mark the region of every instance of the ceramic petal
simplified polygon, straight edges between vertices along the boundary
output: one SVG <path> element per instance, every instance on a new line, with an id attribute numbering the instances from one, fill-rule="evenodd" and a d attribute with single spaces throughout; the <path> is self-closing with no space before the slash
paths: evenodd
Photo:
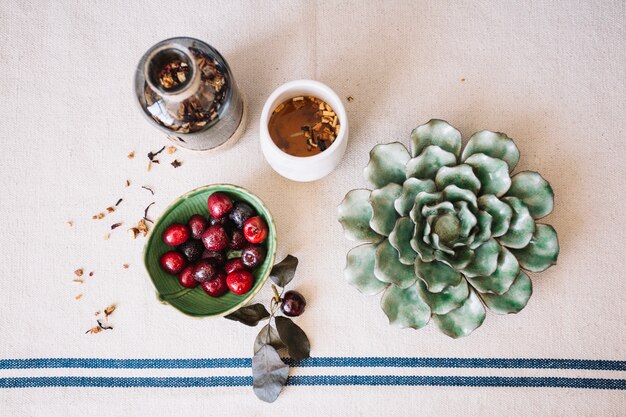
<path id="1" fill-rule="evenodd" d="M 489 276 L 484 276 L 468 277 L 467 279 L 472 286 L 481 293 L 490 292 L 497 294 L 502 294 L 507 291 L 519 273 L 520 270 L 518 261 L 512 253 L 504 247 L 502 247 L 498 257 L 497 267 L 494 273 Z"/>
<path id="2" fill-rule="evenodd" d="M 497 314 L 504 314 L 517 313 L 525 307 L 532 294 L 532 282 L 524 272 L 520 271 L 515 280 L 507 291 L 501 295 L 486 293 L 479 294 L 480 296 L 487 307 L 493 312 Z"/>
<path id="3" fill-rule="evenodd" d="M 376 188 L 380 188 L 390 183 L 402 184 L 406 178 L 405 173 L 405 164 L 409 161 L 410 157 L 409 153 L 404 145 L 398 142 L 376 145 L 370 152 L 370 159 L 364 171 L 365 178 Z"/>
<path id="4" fill-rule="evenodd" d="M 372 191 L 369 200 L 373 211 L 371 219 L 369 223 L 371 229 L 381 235 L 388 236 L 393 229 L 397 217 L 397 214 L 393 206 L 395 200 L 402 194 L 402 187 L 399 185 L 394 183 L 390 183 L 382 188 Z"/>
<path id="5" fill-rule="evenodd" d="M 450 255 L 441 251 L 435 251 L 434 255 L 435 259 L 440 261 L 451 266 L 457 270 L 461 270 L 467 266 L 473 260 L 475 256 L 473 251 L 466 247 L 461 247 L 455 249 L 454 255 Z"/>
<path id="6" fill-rule="evenodd" d="M 460 155 L 461 143 L 462 138 L 460 132 L 443 120 L 433 119 L 429 122 L 414 129 L 411 134 L 411 154 L 413 158 L 421 153 L 423 149 L 430 145 L 435 145 L 448 152 L 452 153 L 457 159 Z"/>
<path id="7" fill-rule="evenodd" d="M 423 281 L 424 281 L 429 291 L 435 293 L 443 291 L 446 288 L 450 286 L 457 286 L 463 279 L 462 275 L 457 271 L 445 263 L 435 260 L 431 262 L 425 262 L 418 258 L 416 258 L 415 265 L 415 275 Z"/>
<path id="8" fill-rule="evenodd" d="M 468 207 L 467 202 L 463 201 L 459 202 L 458 218 L 461 224 L 460 232 L 460 236 L 465 237 L 469 236 L 472 229 L 477 223 L 477 219 L 475 215 L 471 211 Z"/>
<path id="9" fill-rule="evenodd" d="M 406 178 L 413 177 L 421 179 L 434 179 L 436 174 L 441 167 L 455 165 L 457 160 L 455 155 L 437 146 L 432 145 L 426 147 L 420 154 L 407 162 L 406 167 Z"/>
<path id="10" fill-rule="evenodd" d="M 477 221 L 477 228 L 478 230 L 474 237 L 474 239 L 469 245 L 470 249 L 475 249 L 492 236 L 491 231 L 491 226 L 493 219 L 491 215 L 485 211 L 480 210 L 476 215 Z"/>
<path id="11" fill-rule="evenodd" d="M 451 337 L 456 338 L 469 335 L 475 329 L 482 325 L 486 315 L 485 310 L 477 294 L 472 290 L 470 290 L 470 295 L 460 307 L 445 314 L 440 315 L 433 314 L 432 319 L 442 332 Z"/>
<path id="12" fill-rule="evenodd" d="M 459 187 L 470 191 L 476 194 L 480 190 L 481 186 L 480 180 L 476 176 L 470 166 L 465 164 L 450 167 L 446 166 L 440 168 L 435 177 L 435 183 L 438 190 L 442 190 L 449 185 L 455 185 Z"/>
<path id="13" fill-rule="evenodd" d="M 471 263 L 461 270 L 466 277 L 482 276 L 488 276 L 494 273 L 498 264 L 498 254 L 499 256 L 501 245 L 494 239 L 490 239 L 474 250 L 474 257 Z"/>
<path id="14" fill-rule="evenodd" d="M 490 194 L 486 194 L 479 197 L 478 202 L 478 207 L 488 213 L 492 216 L 491 232 L 493 237 L 499 237 L 506 233 L 509 228 L 513 211 L 509 205 L 498 199 L 495 195 Z"/>
<path id="15" fill-rule="evenodd" d="M 505 194 L 508 190 L 511 184 L 511 180 L 509 173 L 508 166 L 506 162 L 500 159 L 493 158 L 483 153 L 475 153 L 467 158 L 464 162 L 472 167 L 482 186 L 481 191 L 482 194 L 493 194 L 499 197 Z"/>
<path id="16" fill-rule="evenodd" d="M 375 232 L 370 226 L 370 221 L 373 214 L 372 207 L 369 201 L 371 191 L 363 189 L 356 189 L 348 192 L 338 208 L 338 220 L 342 225 L 346 238 L 352 240 L 358 240 L 374 242 L 380 241 L 383 238 Z"/>
<path id="17" fill-rule="evenodd" d="M 422 210 L 424 206 L 431 205 L 438 203 L 441 199 L 441 193 L 419 192 L 415 198 L 414 207 L 410 210 L 409 215 L 415 224 L 420 224 L 423 220 Z"/>
<path id="18" fill-rule="evenodd" d="M 415 231 L 413 237 L 410 242 L 411 247 L 418 254 L 420 259 L 425 262 L 429 262 L 435 259 L 434 250 L 424 242 L 423 238 L 424 236 L 424 229 L 426 224 L 425 222 L 421 222 L 416 224 Z"/>
<path id="19" fill-rule="evenodd" d="M 522 267 L 527 270 L 534 272 L 540 272 L 545 270 L 551 266 L 556 264 L 560 248 L 556 231 L 552 226 L 543 224 L 536 224 L 535 231 L 528 245 L 521 249 L 512 249 L 511 251 L 516 257 Z"/>
<path id="20" fill-rule="evenodd" d="M 481 153 L 506 162 L 509 168 L 509 172 L 512 172 L 519 160 L 520 154 L 518 149 L 513 140 L 506 135 L 502 133 L 484 130 L 476 133 L 470 138 L 463 152 L 461 160 L 464 161 L 472 155 Z"/>
<path id="21" fill-rule="evenodd" d="M 393 284 L 401 288 L 406 288 L 414 284 L 417 278 L 413 266 L 405 265 L 399 261 L 399 255 L 395 248 L 390 243 L 388 239 L 385 239 L 376 247 L 374 272 L 375 276 L 381 281 Z"/>
<path id="22" fill-rule="evenodd" d="M 457 286 L 450 286 L 438 293 L 433 293 L 428 290 L 426 284 L 422 281 L 418 279 L 418 291 L 421 297 L 430 307 L 433 314 L 445 314 L 461 306 L 468 297 L 469 295 L 469 287 L 466 280 L 463 279 Z"/>
<path id="23" fill-rule="evenodd" d="M 377 279 L 374 273 L 376 244 L 365 244 L 356 247 L 350 250 L 347 255 L 347 263 L 344 271 L 344 275 L 349 284 L 355 287 L 361 292 L 368 295 L 374 295 L 380 292 L 389 285 Z"/>
<path id="24" fill-rule="evenodd" d="M 415 285 L 405 289 L 390 285 L 384 293 L 381 299 L 381 307 L 387 316 L 391 325 L 403 328 L 409 328 L 418 329 L 425 326 L 430 319 L 431 312 L 429 306 L 420 298 Z"/>
<path id="25" fill-rule="evenodd" d="M 459 187 L 455 185 L 448 185 L 442 192 L 442 199 L 446 201 L 455 202 L 460 201 L 464 201 L 468 203 L 475 212 L 477 209 L 477 200 L 476 195 L 472 192 L 468 190 Z"/>
<path id="26" fill-rule="evenodd" d="M 423 191 L 428 192 L 435 192 L 436 190 L 435 183 L 431 180 L 422 180 L 415 178 L 409 178 L 403 183 L 401 196 L 394 202 L 394 206 L 397 212 L 402 216 L 407 216 L 414 205 L 417 194 Z"/>
<path id="27" fill-rule="evenodd" d="M 412 248 L 410 242 L 414 234 L 415 226 L 409 217 L 402 217 L 397 220 L 395 226 L 389 237 L 390 244 L 396 249 L 399 254 L 399 261 L 406 265 L 413 265 L 417 254 Z"/>
<path id="28" fill-rule="evenodd" d="M 511 186 L 507 192 L 507 196 L 511 196 L 519 198 L 527 206 L 531 216 L 535 219 L 541 218 L 552 212 L 554 204 L 554 194 L 550 185 L 541 175 L 536 172 L 530 171 L 523 171 L 512 177 Z"/>
<path id="29" fill-rule="evenodd" d="M 535 228 L 535 223 L 528 209 L 521 200 L 515 197 L 504 197 L 503 201 L 510 205 L 513 211 L 513 213 L 509 228 L 506 233 L 499 238 L 501 244 L 510 248 L 519 249 L 523 248 L 528 245 L 533 235 Z"/>

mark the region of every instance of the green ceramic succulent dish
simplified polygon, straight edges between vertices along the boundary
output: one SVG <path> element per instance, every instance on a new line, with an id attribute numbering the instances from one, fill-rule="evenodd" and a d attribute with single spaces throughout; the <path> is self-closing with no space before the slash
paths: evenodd
<path id="1" fill-rule="evenodd" d="M 443 333 L 454 338 L 468 335 L 483 323 L 488 309 L 497 314 L 517 313 L 525 307 L 532 293 L 532 283 L 525 271 L 540 272 L 555 264 L 559 253 L 557 234 L 552 226 L 535 222 L 552 212 L 555 196 L 549 183 L 536 172 L 524 171 L 511 175 L 519 159 L 519 150 L 511 139 L 501 132 L 481 131 L 471 136 L 465 148 L 461 151 L 462 138 L 458 130 L 442 120 L 432 120 L 411 132 L 411 151 L 399 142 L 377 145 L 370 151 L 370 160 L 365 169 L 365 176 L 375 189 L 360 189 L 349 191 L 338 208 L 338 216 L 348 239 L 367 242 L 348 251 L 345 273 L 348 282 L 367 295 L 383 293 L 381 306 L 392 325 L 419 329 L 432 320 Z"/>
<path id="2" fill-rule="evenodd" d="M 149 235 L 144 250 L 144 263 L 147 271 L 157 291 L 159 300 L 171 305 L 183 313 L 191 316 L 202 317 L 217 317 L 226 315 L 245 305 L 253 298 L 266 282 L 275 260 L 276 244 L 276 234 L 275 225 L 268 209 L 259 198 L 244 188 L 228 184 L 210 185 L 195 189 L 181 196 L 168 207 L 156 222 Z M 164 243 L 161 237 L 166 228 L 172 223 L 177 222 L 185 224 L 192 215 L 197 213 L 208 216 L 207 199 L 213 192 L 225 192 L 235 200 L 244 201 L 252 206 L 268 225 L 269 231 L 265 244 L 267 249 L 267 255 L 265 261 L 253 271 L 255 278 L 255 283 L 253 287 L 247 294 L 237 295 L 231 292 L 219 298 L 212 298 L 205 293 L 200 286 L 192 289 L 188 289 L 181 286 L 176 277 L 165 272 L 159 265 L 159 257 L 172 248 Z"/>

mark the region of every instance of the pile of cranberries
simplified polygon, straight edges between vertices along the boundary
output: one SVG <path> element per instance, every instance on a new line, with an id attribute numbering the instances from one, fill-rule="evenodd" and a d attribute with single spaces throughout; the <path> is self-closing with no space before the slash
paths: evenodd
<path id="1" fill-rule="evenodd" d="M 160 259 L 160 266 L 170 274 L 178 276 L 179 283 L 185 288 L 195 288 L 199 283 L 208 296 L 219 297 L 230 291 L 236 294 L 245 294 L 253 287 L 255 279 L 252 270 L 263 262 L 266 256 L 266 249 L 263 244 L 268 234 L 268 226 L 250 205 L 242 201 L 234 201 L 225 193 L 217 192 L 210 195 L 207 202 L 209 214 L 208 218 L 196 213 L 190 217 L 186 225 L 179 223 L 174 223 L 168 226 L 163 235 L 164 243 L 176 248 L 163 254 Z"/>

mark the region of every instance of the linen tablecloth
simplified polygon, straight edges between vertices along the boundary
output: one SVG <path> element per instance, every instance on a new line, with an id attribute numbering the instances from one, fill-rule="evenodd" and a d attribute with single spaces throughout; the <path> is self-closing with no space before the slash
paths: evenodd
<path id="1" fill-rule="evenodd" d="M 358 1 L 251 2 L 153 1 L 7 1 L 0 3 L 0 115 L 2 143 L 0 243 L 0 416 L 55 415 L 399 415 L 624 415 L 626 408 L 626 279 L 624 210 L 626 181 L 626 7 L 623 1 L 442 2 Z M 454 341 L 430 326 L 418 331 L 390 328 L 376 298 L 362 295 L 343 280 L 344 255 L 353 244 L 344 239 L 335 211 L 347 190 L 366 186 L 362 173 L 372 145 L 398 140 L 407 144 L 410 130 L 432 118 L 446 119 L 467 137 L 482 128 L 508 133 L 522 152 L 517 170 L 536 170 L 552 183 L 556 196 L 555 210 L 546 220 L 558 230 L 561 248 L 558 265 L 541 274 L 533 274 L 534 294 L 525 310 L 515 316 L 488 315 L 484 325 L 467 338 Z M 311 338 L 313 358 L 291 369 L 292 381 L 275 404 L 263 404 L 252 393 L 250 363 L 253 340 L 258 330 L 222 319 L 192 319 L 159 302 L 140 260 L 144 239 L 131 240 L 126 232 L 153 200 L 149 215 L 156 217 L 174 198 L 200 185 L 225 182 L 242 185 L 262 197 L 272 212 L 278 227 L 278 260 L 290 252 L 301 260 L 293 287 L 308 297 L 307 311 L 296 321 Z M 148 172 L 146 154 L 168 144 L 164 135 L 147 124 L 133 102 L 132 80 L 138 58 L 155 42 L 173 36 L 192 36 L 212 44 L 227 58 L 249 107 L 249 125 L 239 144 L 212 155 L 178 151 Z M 309 184 L 290 182 L 273 172 L 260 153 L 258 121 L 264 100 L 280 83 L 301 78 L 317 79 L 331 86 L 345 101 L 351 127 L 348 150 L 340 166 L 325 179 Z M 115 329 L 95 334 L 84 333 L 95 324 L 95 312 L 115 302 L 118 308 L 109 318 Z M 121 199 L 116 211 L 99 220 L 90 218 Z M 84 268 L 83 285 L 72 282 L 77 268 Z M 267 285 L 256 299 L 266 303 L 272 294 Z M 183 163 L 176 170 L 168 163 L 175 158 Z M 125 224 L 111 232 L 114 222 Z"/>

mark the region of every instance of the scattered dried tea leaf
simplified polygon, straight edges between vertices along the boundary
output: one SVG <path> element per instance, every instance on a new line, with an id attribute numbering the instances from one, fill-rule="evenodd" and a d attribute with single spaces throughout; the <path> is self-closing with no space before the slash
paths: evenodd
<path id="1" fill-rule="evenodd" d="M 127 155 L 128 160 L 129 159 L 133 159 L 135 155 L 134 151 L 133 151 L 131 152 Z"/>
<path id="2" fill-rule="evenodd" d="M 115 208 L 110 206 L 106 208 L 106 211 L 109 213 L 113 213 L 115 210 Z"/>
<path id="3" fill-rule="evenodd" d="M 77 300 L 80 300 L 82 298 L 83 294 L 81 294 L 83 293 L 79 294 L 74 297 L 76 301 Z"/>
<path id="4" fill-rule="evenodd" d="M 129 268 L 129 264 L 126 263 L 122 265 L 124 269 L 128 269 Z"/>
<path id="5" fill-rule="evenodd" d="M 105 217 L 105 214 L 103 213 L 99 213 L 94 215 L 93 214 L 92 219 L 97 220 L 101 219 Z"/>
<path id="6" fill-rule="evenodd" d="M 83 268 L 79 268 L 74 271 L 74 274 L 79 277 L 83 276 L 84 270 Z"/>
<path id="7" fill-rule="evenodd" d="M 346 99 L 348 102 L 352 102 L 354 99 L 352 96 L 348 96 Z"/>
<path id="8" fill-rule="evenodd" d="M 174 146 L 168 146 L 166 149 L 167 153 L 171 155 L 172 154 L 176 152 L 177 150 L 178 149 Z"/>
<path id="9" fill-rule="evenodd" d="M 135 227 L 131 227 L 133 228 L 128 229 L 128 231 L 130 235 L 133 239 L 137 239 L 136 238 L 139 233 L 139 230 Z"/>
<path id="10" fill-rule="evenodd" d="M 143 220 L 147 221 L 148 222 L 153 223 L 153 221 L 148 218 L 148 212 L 151 206 L 155 204 L 155 202 L 151 202 L 145 209 L 144 211 L 144 215 Z"/>
<path id="11" fill-rule="evenodd" d="M 87 334 L 94 334 L 98 333 L 102 331 L 102 328 L 100 326 L 97 326 L 93 327 L 84 333 Z"/>
<path id="12" fill-rule="evenodd" d="M 141 186 L 141 188 L 146 190 L 150 192 L 153 196 L 155 194 L 153 190 L 150 187 L 146 186 Z"/>
<path id="13" fill-rule="evenodd" d="M 96 311 L 94 315 L 97 316 L 102 312 L 99 310 L 97 311 Z"/>
<path id="14" fill-rule="evenodd" d="M 92 277 L 94 274 L 94 273 L 92 270 L 91 273 L 90 271 L 88 275 L 90 276 L 88 277 Z"/>
<path id="15" fill-rule="evenodd" d="M 130 180 L 127 179 L 125 182 L 125 187 L 129 187 L 131 184 Z"/>
<path id="16" fill-rule="evenodd" d="M 118 200 L 115 205 L 116 207 L 120 205 L 119 204 L 124 200 L 121 198 L 119 199 Z"/>
<path id="17" fill-rule="evenodd" d="M 73 221 L 69 220 L 64 223 L 69 227 L 73 227 L 73 223 L 74 225 Z"/>
<path id="18" fill-rule="evenodd" d="M 175 160 L 171 162 L 171 165 L 175 168 L 181 167 L 182 163 L 176 159 Z"/>
<path id="19" fill-rule="evenodd" d="M 106 233 L 104 236 L 104 240 L 109 240 L 110 238 L 110 233 Z"/>
<path id="20" fill-rule="evenodd" d="M 123 223 L 124 222 L 119 222 L 111 225 L 111 230 L 117 229 L 116 228 L 121 226 Z"/>
<path id="21" fill-rule="evenodd" d="M 74 279 L 73 282 L 78 284 L 82 284 L 85 282 L 81 279 Z"/>
<path id="22" fill-rule="evenodd" d="M 112 304 L 110 305 L 104 309 L 105 318 L 111 315 L 116 309 L 116 304 Z"/>
<path id="23" fill-rule="evenodd" d="M 146 236 L 149 230 L 148 226 L 145 221 L 144 219 L 140 219 L 137 225 L 137 230 L 142 233 L 144 237 Z"/>
<path id="24" fill-rule="evenodd" d="M 459 81 L 464 82 L 467 80 L 465 78 L 460 78 L 462 79 Z"/>
<path id="25" fill-rule="evenodd" d="M 155 152 L 150 152 L 147 154 L 148 158 L 150 161 L 154 161 L 154 157 L 155 157 L 165 150 L 166 148 L 166 146 L 163 146 L 161 149 Z"/>
<path id="26" fill-rule="evenodd" d="M 152 161 L 150 161 L 147 166 L 147 171 L 150 172 L 152 168 Z"/>
<path id="27" fill-rule="evenodd" d="M 98 318 L 97 322 L 98 326 L 103 330 L 112 330 L 113 328 L 110 324 L 106 323 L 104 323 L 100 320 Z"/>

